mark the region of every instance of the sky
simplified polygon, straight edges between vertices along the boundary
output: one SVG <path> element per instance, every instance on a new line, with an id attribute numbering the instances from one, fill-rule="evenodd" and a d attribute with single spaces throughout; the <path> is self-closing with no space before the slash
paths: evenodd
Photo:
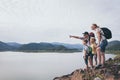
<path id="1" fill-rule="evenodd" d="M 81 41 L 80 40 L 72 39 L 69 38 L 69 35 L 73 35 L 82 36 L 82 33 L 85 31 L 91 32 L 90 25 L 91 27 L 91 24 L 95 23 L 102 27 L 107 27 L 111 30 L 113 34 L 113 38 L 109 41 L 114 40 L 120 40 L 120 31 L 119 33 L 120 25 L 120 0 L 0 0 L 0 41 L 7 42 L 17 42 L 21 43 L 38 42 L 55 42 L 74 43 L 81 43 Z"/>

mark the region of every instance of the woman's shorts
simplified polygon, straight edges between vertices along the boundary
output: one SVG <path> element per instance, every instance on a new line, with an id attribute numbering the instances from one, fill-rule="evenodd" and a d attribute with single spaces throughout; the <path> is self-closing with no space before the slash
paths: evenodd
<path id="1" fill-rule="evenodd" d="M 108 41 L 107 40 L 103 40 L 100 44 L 100 48 L 101 52 L 105 52 L 106 46 L 108 45 Z"/>

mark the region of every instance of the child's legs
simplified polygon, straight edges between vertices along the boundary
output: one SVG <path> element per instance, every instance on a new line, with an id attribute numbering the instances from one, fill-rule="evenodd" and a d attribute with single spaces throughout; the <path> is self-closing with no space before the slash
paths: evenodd
<path id="1" fill-rule="evenodd" d="M 91 54 L 90 58 L 91 57 L 92 64 L 93 64 L 93 60 L 94 54 Z"/>
<path id="2" fill-rule="evenodd" d="M 95 65 L 97 65 L 97 54 L 94 54 Z"/>
<path id="3" fill-rule="evenodd" d="M 92 67 L 93 65 L 93 55 L 91 53 L 88 58 L 90 66 Z"/>

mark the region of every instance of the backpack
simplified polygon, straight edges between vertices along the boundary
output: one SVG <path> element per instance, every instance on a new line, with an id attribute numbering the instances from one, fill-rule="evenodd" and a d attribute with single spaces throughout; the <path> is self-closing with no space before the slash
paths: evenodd
<path id="1" fill-rule="evenodd" d="M 109 28 L 104 27 L 100 29 L 102 30 L 104 34 L 103 34 L 106 38 L 107 39 L 111 39 L 112 38 L 112 34 L 111 30 L 107 29 Z"/>

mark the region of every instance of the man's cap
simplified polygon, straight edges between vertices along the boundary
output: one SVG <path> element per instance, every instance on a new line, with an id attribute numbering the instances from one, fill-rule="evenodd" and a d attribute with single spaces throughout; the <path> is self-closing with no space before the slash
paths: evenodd
<path id="1" fill-rule="evenodd" d="M 82 33 L 85 35 L 89 35 L 89 33 L 87 32 Z"/>

